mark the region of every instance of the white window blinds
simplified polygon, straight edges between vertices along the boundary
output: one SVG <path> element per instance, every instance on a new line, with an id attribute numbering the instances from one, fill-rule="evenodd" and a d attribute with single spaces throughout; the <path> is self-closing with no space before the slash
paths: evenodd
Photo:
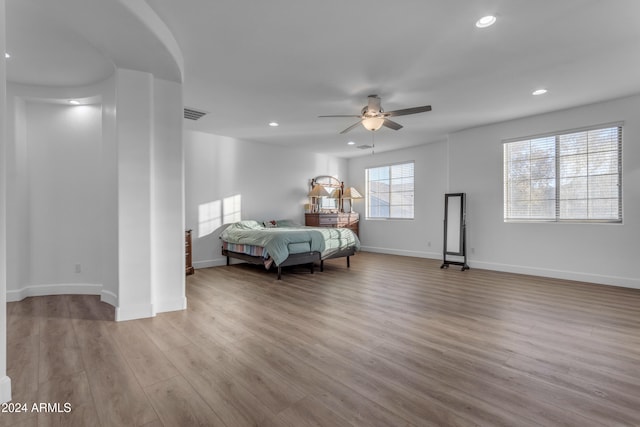
<path id="1" fill-rule="evenodd" d="M 554 135 L 504 142 L 504 221 L 599 221 L 622 222 L 622 125 L 596 127 Z"/>
<path id="2" fill-rule="evenodd" d="M 365 170 L 366 176 L 367 193 L 366 218 L 401 219 L 414 219 L 414 162 L 405 163 L 369 168 Z"/>

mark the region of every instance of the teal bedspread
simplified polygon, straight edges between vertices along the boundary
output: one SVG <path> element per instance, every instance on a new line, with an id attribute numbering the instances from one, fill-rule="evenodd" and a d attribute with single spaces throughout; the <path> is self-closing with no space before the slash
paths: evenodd
<path id="1" fill-rule="evenodd" d="M 341 249 L 352 247 L 356 250 L 360 250 L 360 243 L 356 235 L 350 229 L 309 227 L 283 227 L 267 228 L 256 221 L 246 220 L 232 224 L 223 231 L 220 237 L 224 241 L 232 243 L 259 246 L 263 247 L 271 257 L 276 265 L 280 265 L 290 254 L 290 245 L 308 242 L 312 251 L 320 252 L 322 259 L 326 255 Z"/>

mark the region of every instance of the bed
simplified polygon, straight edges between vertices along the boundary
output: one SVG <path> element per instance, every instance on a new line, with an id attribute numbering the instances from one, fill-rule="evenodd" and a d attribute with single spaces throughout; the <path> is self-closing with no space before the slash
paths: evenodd
<path id="1" fill-rule="evenodd" d="M 328 259 L 346 257 L 348 267 L 350 267 L 350 259 L 360 248 L 360 243 L 357 236 L 350 229 L 311 227 L 301 226 L 286 220 L 274 221 L 266 225 L 254 220 L 246 220 L 231 224 L 219 235 L 222 242 L 222 254 L 227 257 L 227 266 L 230 262 L 230 258 L 238 259 L 255 264 L 262 264 L 267 269 L 276 266 L 279 280 L 281 279 L 282 266 L 307 265 L 313 274 L 315 262 L 320 262 L 320 271 L 324 270 L 324 261 Z"/>

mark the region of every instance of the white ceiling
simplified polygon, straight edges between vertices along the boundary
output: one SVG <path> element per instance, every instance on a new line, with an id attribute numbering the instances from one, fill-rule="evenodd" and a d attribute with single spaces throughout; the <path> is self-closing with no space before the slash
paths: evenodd
<path id="1" fill-rule="evenodd" d="M 372 134 L 359 127 L 343 136 L 338 133 L 356 121 L 348 118 L 317 118 L 329 114 L 358 114 L 369 94 L 378 94 L 386 111 L 430 104 L 433 112 L 394 118 L 405 127 L 397 132 L 383 127 L 376 135 L 376 152 L 436 141 L 457 130 L 640 93 L 640 0 L 397 0 L 393 2 L 354 0 L 295 1 L 289 0 L 145 0 L 172 32 L 184 56 L 184 105 L 210 112 L 197 122 L 184 121 L 187 128 L 261 142 L 302 148 L 345 157 L 370 154 L 346 144 L 351 139 L 358 145 L 371 143 Z M 162 62 L 164 53 L 140 41 L 141 36 L 132 29 L 138 23 L 128 17 L 119 0 L 7 0 L 7 44 L 12 56 L 8 64 L 9 81 L 57 86 L 85 85 L 105 78 L 114 71 L 114 55 L 125 55 L 142 69 Z M 495 26 L 478 30 L 473 23 L 486 13 L 499 17 Z M 108 49 L 105 38 L 118 39 L 118 54 Z M 535 98 L 530 92 L 543 86 L 549 93 Z M 270 121 L 280 122 L 279 128 L 268 127 Z"/>

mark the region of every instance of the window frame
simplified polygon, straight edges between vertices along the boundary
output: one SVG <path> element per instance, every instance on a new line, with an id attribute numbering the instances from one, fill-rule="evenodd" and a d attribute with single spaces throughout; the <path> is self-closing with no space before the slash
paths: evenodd
<path id="1" fill-rule="evenodd" d="M 415 168 L 415 163 L 414 159 L 409 161 L 404 161 L 365 167 L 365 220 L 398 220 L 402 221 L 409 220 L 415 220 L 415 199 L 416 191 Z M 391 200 L 393 195 L 399 193 L 392 191 L 390 184 L 388 193 L 389 199 L 389 216 L 371 216 L 371 181 L 369 175 L 370 171 L 374 169 L 389 168 L 389 179 L 391 179 L 391 167 L 398 166 L 408 165 L 412 165 L 412 190 L 411 209 L 412 207 L 411 217 L 391 216 L 392 206 L 400 207 L 403 206 L 410 206 L 406 204 L 392 204 Z M 400 178 L 404 179 L 409 178 L 408 176 L 403 176 Z"/>
<path id="2" fill-rule="evenodd" d="M 502 141 L 503 149 L 503 220 L 507 223 L 515 223 L 519 222 L 526 223 L 546 222 L 551 223 L 600 223 L 623 224 L 623 156 L 624 122 L 608 123 L 523 137 L 506 139 Z M 561 167 L 560 141 L 563 136 L 585 132 L 617 128 L 618 137 L 617 146 L 617 190 L 618 218 L 572 218 L 562 217 L 562 202 L 567 199 L 561 199 Z M 507 144 L 529 141 L 544 138 L 554 138 L 555 142 L 554 155 L 554 185 L 555 189 L 554 202 L 554 217 L 544 218 L 508 216 L 509 202 L 509 184 L 513 181 L 509 181 L 508 172 Z M 586 202 L 601 199 L 597 197 L 591 197 L 587 194 Z M 598 174 L 591 174 L 587 171 L 586 179 Z M 529 157 L 529 166 L 532 161 Z"/>

